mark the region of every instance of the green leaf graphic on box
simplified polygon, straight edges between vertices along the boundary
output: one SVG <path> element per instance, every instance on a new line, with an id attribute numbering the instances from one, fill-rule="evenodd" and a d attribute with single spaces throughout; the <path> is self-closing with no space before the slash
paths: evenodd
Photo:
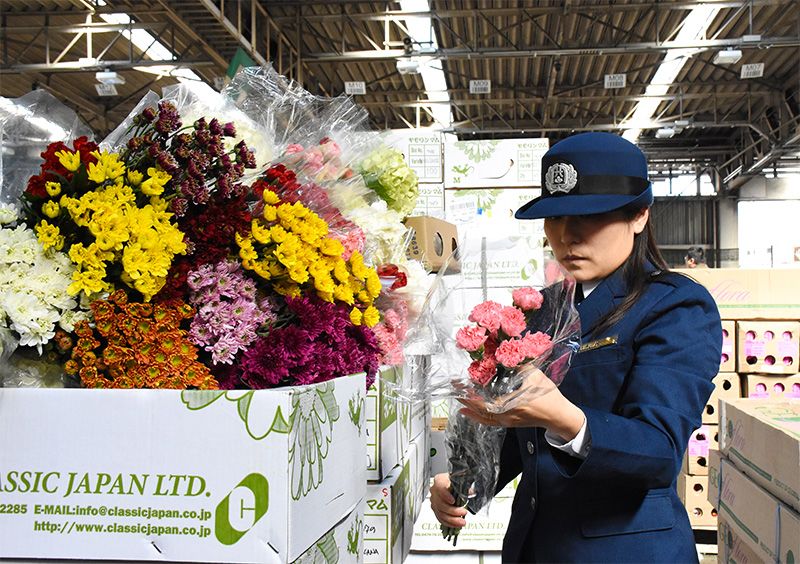
<path id="1" fill-rule="evenodd" d="M 454 174 L 453 181 L 455 184 L 459 184 L 463 181 L 462 176 L 467 176 L 475 168 L 470 165 L 454 165 L 450 168 Z"/>
<path id="2" fill-rule="evenodd" d="M 363 408 L 365 402 L 364 398 L 357 393 L 355 393 L 349 401 L 349 417 L 351 421 L 357 428 L 360 436 L 362 431 L 364 410 Z"/>
<path id="3" fill-rule="evenodd" d="M 480 141 L 459 141 L 455 143 L 456 148 L 462 151 L 472 162 L 478 163 L 490 158 L 495 151 L 500 141 L 494 140 L 482 140 Z"/>
<path id="4" fill-rule="evenodd" d="M 271 432 L 288 433 L 289 427 L 279 406 L 275 412 L 271 410 L 272 403 L 265 394 L 256 395 L 254 390 L 212 391 L 187 390 L 182 392 L 181 397 L 183 403 L 191 410 L 200 410 L 206 408 L 223 396 L 229 401 L 235 403 L 238 415 L 245 424 L 246 431 L 254 440 L 261 440 L 267 437 Z M 265 406 L 260 406 L 262 396 Z"/>
<path id="5" fill-rule="evenodd" d="M 405 497 L 408 487 L 409 467 L 408 463 L 406 463 L 392 490 L 392 528 L 393 532 L 392 537 L 392 546 L 402 528 L 402 522 Z"/>
<path id="6" fill-rule="evenodd" d="M 198 410 L 207 407 L 226 393 L 221 390 L 183 390 L 181 393 L 181 401 L 191 410 Z"/>
<path id="7" fill-rule="evenodd" d="M 333 382 L 328 382 L 311 388 L 294 390 L 292 394 L 292 412 L 289 418 L 289 457 L 292 499 L 296 500 L 306 496 L 311 490 L 319 487 L 323 480 L 323 462 L 327 457 L 332 439 L 334 422 L 338 420 L 340 415 L 334 392 L 335 386 Z"/>
<path id="8" fill-rule="evenodd" d="M 397 419 L 397 401 L 391 390 L 391 384 L 397 384 L 397 372 L 393 368 L 385 370 L 381 373 L 382 383 L 379 397 L 381 414 L 380 430 L 382 432 L 390 427 Z"/>
<path id="9" fill-rule="evenodd" d="M 339 560 L 339 550 L 334 537 L 334 532 L 332 529 L 318 541 L 306 552 L 293 562 L 293 564 L 338 564 Z"/>
<path id="10" fill-rule="evenodd" d="M 356 520 L 348 531 L 347 538 L 348 536 L 347 552 L 351 554 L 356 555 L 360 553 L 359 549 L 361 533 L 363 529 L 363 522 L 360 518 L 356 518 Z"/>
<path id="11" fill-rule="evenodd" d="M 411 409 L 409 403 L 404 401 L 405 402 L 400 402 L 400 408 L 399 406 L 401 422 L 404 429 L 408 432 L 410 432 L 410 413 Z"/>

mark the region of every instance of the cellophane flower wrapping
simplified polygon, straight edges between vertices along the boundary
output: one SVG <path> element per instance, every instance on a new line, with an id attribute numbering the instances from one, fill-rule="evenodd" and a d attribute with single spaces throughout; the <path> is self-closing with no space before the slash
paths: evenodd
<path id="1" fill-rule="evenodd" d="M 430 292 L 419 320 L 409 331 L 408 348 L 417 349 L 428 346 L 432 360 L 423 378 L 412 387 L 398 387 L 395 393 L 409 400 L 432 399 L 480 398 L 490 412 L 503 413 L 552 389 L 552 385 L 542 386 L 540 371 L 556 386 L 563 381 L 580 341 L 580 322 L 574 303 L 575 281 L 553 262 L 544 267 L 544 287 L 493 288 L 489 297 L 489 288 L 478 285 L 464 274 L 444 274 L 446 269 L 441 270 Z M 485 507 L 494 496 L 499 469 L 499 458 L 505 434 L 503 427 L 482 425 L 459 413 L 460 404 L 453 400 L 446 435 L 451 489 L 457 504 L 474 513 Z M 443 535 L 451 541 L 457 538 L 458 530 L 443 528 Z M 461 264 L 471 261 L 462 251 L 474 247 L 462 240 Z M 484 249 L 483 256 L 490 255 L 492 249 Z"/>
<path id="2" fill-rule="evenodd" d="M 98 145 L 85 136 L 43 146 L 42 161 L 22 184 L 21 216 L 1 208 L 0 250 L 14 275 L 35 281 L 20 290 L 18 282 L 0 272 L 0 333 L 3 357 L 29 358 L 56 367 L 70 385 L 110 388 L 254 388 L 312 384 L 363 370 L 370 384 L 380 364 L 402 364 L 407 330 L 420 313 L 425 273 L 420 264 L 404 257 L 409 235 L 398 212 L 392 211 L 367 185 L 357 166 L 379 145 L 379 136 L 367 129 L 367 113 L 346 97 L 327 99 L 312 95 L 270 68 L 242 70 L 220 94 L 201 94 L 188 85 L 168 87 L 162 97 L 148 92 L 126 120 Z M 28 365 L 5 385 L 29 385 Z M 50 385 L 43 375 L 35 385 Z"/>

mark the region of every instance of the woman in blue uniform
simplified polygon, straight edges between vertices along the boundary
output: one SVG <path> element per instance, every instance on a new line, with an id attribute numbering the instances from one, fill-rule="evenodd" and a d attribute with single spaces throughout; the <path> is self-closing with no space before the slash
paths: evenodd
<path id="1" fill-rule="evenodd" d="M 712 378 L 718 373 L 722 337 L 718 310 L 709 293 L 689 278 L 669 272 L 656 246 L 648 219 L 653 198 L 644 153 L 623 138 L 607 133 L 584 133 L 560 141 L 544 156 L 542 164 L 542 195 L 516 211 L 517 219 L 545 218 L 545 233 L 557 260 L 579 283 L 582 344 L 562 385 L 557 388 L 538 373 L 550 390 L 501 415 L 492 414 L 477 402 L 466 402 L 463 412 L 482 423 L 508 427 L 502 455 L 498 490 L 521 473 L 503 549 L 503 562 L 697 562 L 697 555 L 687 512 L 676 494 L 676 481 L 691 432 L 701 426 L 701 414 L 712 391 Z M 441 523 L 455 527 L 465 526 L 466 509 L 454 506 L 446 473 L 437 476 L 431 489 L 431 504 Z"/>

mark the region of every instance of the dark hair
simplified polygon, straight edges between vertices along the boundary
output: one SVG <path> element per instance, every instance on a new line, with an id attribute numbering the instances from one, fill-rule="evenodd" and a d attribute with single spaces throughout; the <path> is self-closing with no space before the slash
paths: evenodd
<path id="1" fill-rule="evenodd" d="M 697 264 L 705 263 L 705 252 L 703 248 L 699 246 L 691 246 L 687 251 L 686 258 L 694 260 Z"/>
<path id="2" fill-rule="evenodd" d="M 653 277 L 651 273 L 647 271 L 646 264 L 647 260 L 662 272 L 667 272 L 669 268 L 658 248 L 649 218 L 646 225 L 641 233 L 634 235 L 634 240 L 632 252 L 621 267 L 624 280 L 629 292 L 623 301 L 593 331 L 593 336 L 598 336 L 621 320 L 645 292 Z M 645 208 L 635 207 L 620 210 L 625 220 L 631 221 Z"/>

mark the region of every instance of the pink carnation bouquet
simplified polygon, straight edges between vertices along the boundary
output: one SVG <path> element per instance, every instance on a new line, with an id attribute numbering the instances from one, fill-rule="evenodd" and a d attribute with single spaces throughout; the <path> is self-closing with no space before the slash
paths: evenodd
<path id="1" fill-rule="evenodd" d="M 512 291 L 512 305 L 504 305 L 495 301 L 485 301 L 473 307 L 468 318 L 471 324 L 457 330 L 455 342 L 457 348 L 467 353 L 471 361 L 467 369 L 468 378 L 454 382 L 457 396 L 479 396 L 493 411 L 502 412 L 543 392 L 538 379 L 525 377 L 535 371 L 542 371 L 556 386 L 562 382 L 579 341 L 579 320 L 573 304 L 574 280 L 566 279 L 539 291 L 529 286 Z M 480 424 L 457 411 L 450 416 L 445 440 L 448 452 L 448 463 L 452 493 L 458 504 L 476 513 L 494 497 L 499 465 L 499 458 L 505 432 L 503 428 Z M 442 535 L 455 544 L 459 530 L 443 526 Z"/>

